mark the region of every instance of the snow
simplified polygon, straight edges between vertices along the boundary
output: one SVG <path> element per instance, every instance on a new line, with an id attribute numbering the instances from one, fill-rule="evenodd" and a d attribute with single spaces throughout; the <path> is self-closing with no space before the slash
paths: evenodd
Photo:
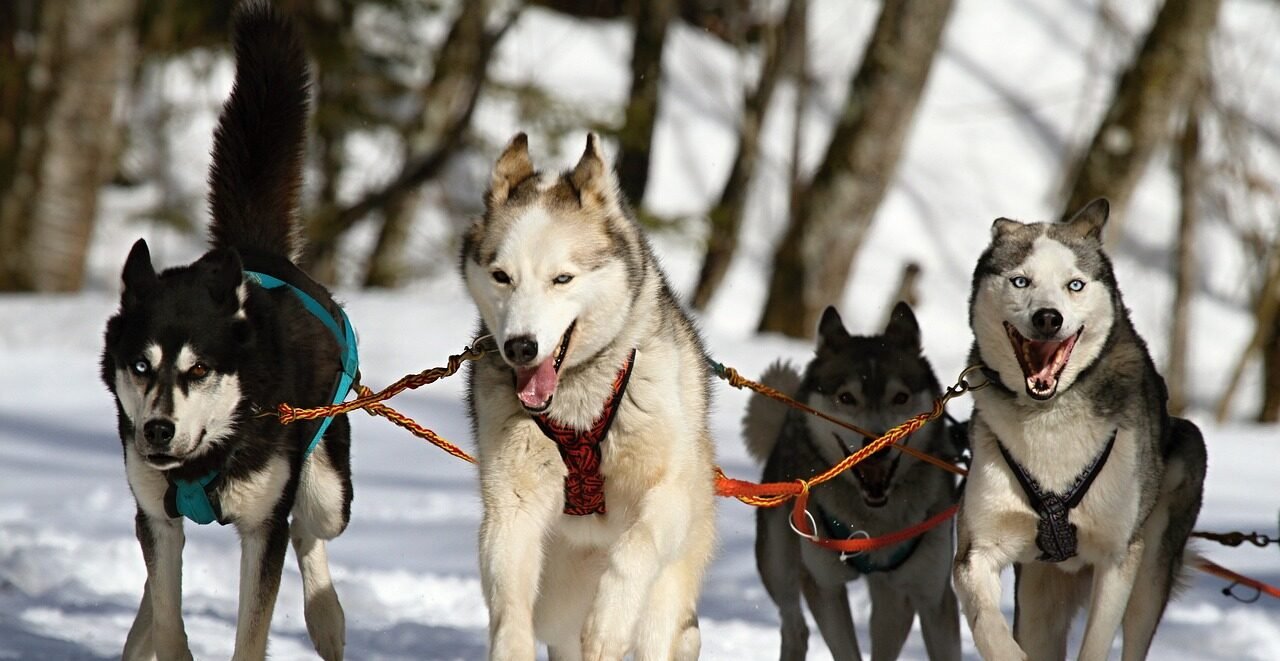
<path id="1" fill-rule="evenodd" d="M 116 306 L 119 268 L 132 240 L 144 234 L 162 266 L 190 260 L 202 250 L 197 238 L 133 220 L 155 198 L 155 187 L 107 190 L 90 260 L 90 285 L 77 296 L 0 296 L 0 439 L 0 660 L 117 658 L 140 598 L 145 572 L 133 532 L 134 507 L 123 473 L 112 403 L 97 374 L 103 324 Z M 858 333 L 880 326 L 901 266 L 910 259 L 925 265 L 918 313 L 928 354 L 943 382 L 962 370 L 970 339 L 966 323 L 969 274 L 997 215 L 1046 220 L 1052 213 L 1064 154 L 1087 136 L 1108 96 L 1111 71 L 1128 57 L 1129 44 L 1099 44 L 1091 4 L 1016 0 L 958 3 L 896 177 L 839 307 Z M 330 546 L 334 578 L 347 615 L 348 656 L 361 659 L 472 659 L 484 657 L 487 618 L 479 588 L 475 543 L 480 512 L 474 470 L 385 421 L 353 416 L 355 497 L 351 527 Z M 1277 427 L 1211 424 L 1208 415 L 1251 328 L 1246 308 L 1249 272 L 1231 229 L 1211 223 L 1204 229 L 1205 288 L 1194 301 L 1191 370 L 1194 420 L 1206 430 L 1211 464 L 1199 529 L 1276 531 L 1280 495 L 1273 472 L 1280 461 Z M 754 77 L 726 47 L 694 29 L 674 30 L 646 208 L 662 216 L 695 218 L 714 200 L 732 159 L 741 81 Z M 774 240 L 781 233 L 795 89 L 784 83 L 766 122 L 764 152 L 738 259 L 702 324 L 714 357 L 753 376 L 777 356 L 804 362 L 809 344 L 753 334 Z M 617 22 L 575 21 L 530 8 L 501 44 L 490 74 L 505 83 L 539 85 L 574 103 L 592 120 L 617 122 L 625 95 L 629 31 Z M 360 335 L 364 380 L 374 388 L 443 361 L 469 341 L 475 312 L 447 264 L 434 277 L 392 294 L 339 289 Z M 778 654 L 777 615 L 755 572 L 753 510 L 727 499 L 718 510 L 718 551 L 699 603 L 705 659 L 772 659 Z M 1267 598 L 1246 605 L 1221 596 L 1221 580 L 1195 572 L 1185 593 L 1170 606 L 1150 656 L 1161 659 L 1280 659 L 1280 601 Z M 1161 155 L 1137 191 L 1115 263 L 1137 325 L 1163 363 L 1170 285 L 1167 271 L 1177 192 Z M 237 541 L 230 529 L 188 526 L 183 607 L 193 651 L 201 659 L 230 656 L 236 608 Z M 866 3 L 817 2 L 811 32 L 816 90 L 806 114 L 804 168 L 818 162 L 875 15 Z M 198 53 L 186 64 L 161 71 L 186 119 L 168 126 L 179 188 L 198 196 L 203 185 L 212 117 L 231 82 L 227 62 Z M 1278 13 L 1237 0 L 1227 2 L 1215 56 L 1238 65 L 1241 105 L 1263 115 L 1280 90 L 1261 76 L 1280 62 L 1280 50 L 1268 39 Z M 391 404 L 468 450 L 473 449 L 458 377 L 401 395 Z M 304 628 L 299 574 L 288 561 L 271 631 L 273 659 L 314 658 Z M 738 436 L 745 393 L 717 386 L 712 420 L 719 462 L 732 477 L 759 477 Z M 368 131 L 353 138 L 346 156 L 361 165 L 342 186 L 350 198 L 394 172 L 402 152 L 382 135 Z M 699 229 L 655 237 L 658 251 L 678 290 L 691 291 L 700 255 Z M 1200 549 L 1220 565 L 1280 585 L 1277 550 L 1202 545 Z M 496 147 L 522 127 L 508 98 L 488 94 L 476 110 L 481 140 Z M 559 168 L 580 152 L 582 136 L 540 137 L 533 131 L 535 160 Z M 462 221 L 454 210 L 427 205 L 424 232 L 438 249 Z M 856 582 L 849 591 L 864 651 L 869 650 L 867 590 Z M 1124 3 L 1122 23 L 1136 35 L 1145 30 L 1152 3 Z M 1234 412 L 1240 420 L 1258 398 L 1257 369 L 1250 370 Z M 444 192 L 477 207 L 484 178 L 453 172 L 450 180 L 471 181 L 471 193 Z M 925 659 L 917 628 L 903 653 L 906 659 Z M 810 658 L 831 658 L 814 632 Z M 965 658 L 977 658 L 965 627 Z"/>

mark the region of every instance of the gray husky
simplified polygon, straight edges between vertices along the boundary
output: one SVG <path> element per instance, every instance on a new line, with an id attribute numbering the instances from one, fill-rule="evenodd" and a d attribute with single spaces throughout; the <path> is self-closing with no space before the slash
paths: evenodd
<path id="1" fill-rule="evenodd" d="M 971 361 L 983 364 L 990 386 L 975 392 L 975 411 L 970 425 L 973 462 L 958 520 L 958 547 L 954 571 L 956 586 L 979 652 L 988 660 L 1064 659 L 1071 618 L 1087 602 L 1088 618 L 1078 659 L 1106 660 L 1117 630 L 1123 627 L 1123 659 L 1144 659 L 1183 563 L 1184 548 L 1200 507 L 1206 458 L 1202 437 L 1194 424 L 1167 414 L 1165 385 L 1129 318 L 1100 237 L 1110 209 L 1106 200 L 1099 198 L 1064 223 L 1025 224 L 1002 218 L 994 222 L 992 241 L 975 268 L 969 318 L 975 337 Z M 1016 608 L 1012 632 L 999 609 L 1001 570 L 1013 562 L 1016 570 Z"/>
<path id="2" fill-rule="evenodd" d="M 138 240 L 125 263 L 120 310 L 108 321 L 100 374 L 114 397 L 128 483 L 137 503 L 136 530 L 147 572 L 142 601 L 122 652 L 125 659 L 191 659 L 181 611 L 184 520 L 234 525 L 240 538 L 239 604 L 234 659 L 263 659 L 287 546 L 292 540 L 303 581 L 306 627 L 323 659 L 341 659 L 344 645 L 344 616 L 329 574 L 324 543 L 346 529 L 352 496 L 349 456 L 350 429 L 345 416 L 287 426 L 259 412 L 284 402 L 306 407 L 330 403 L 345 396 L 356 371 L 355 338 L 346 316 L 325 290 L 289 261 L 299 247 L 295 227 L 308 103 L 306 54 L 290 24 L 256 1 L 237 9 L 235 27 L 236 78 L 215 134 L 210 196 L 212 249 L 194 263 L 156 273 L 145 241 Z"/>
<path id="3" fill-rule="evenodd" d="M 804 659 L 809 635 L 800 604 L 802 593 L 835 659 L 861 659 L 846 592 L 846 583 L 865 575 L 872 601 L 870 650 L 875 661 L 897 658 L 919 612 L 926 650 L 932 659 L 960 658 L 959 612 L 949 579 L 952 544 L 951 525 L 939 526 L 914 539 L 883 549 L 847 557 L 812 544 L 791 529 L 788 506 L 758 510 L 756 556 L 763 583 L 781 612 L 782 660 Z M 931 367 L 922 354 L 919 327 L 908 304 L 898 303 L 882 336 L 850 336 L 835 309 L 828 306 L 819 325 L 816 355 L 802 377 L 787 364 L 774 364 L 761 380 L 815 408 L 879 434 L 922 411 L 928 411 L 941 392 Z M 821 537 L 878 536 L 907 528 L 947 508 L 956 501 L 955 478 L 936 467 L 886 447 L 812 493 L 808 510 Z M 749 453 L 765 463 L 763 481 L 782 482 L 814 476 L 870 442 L 845 429 L 757 394 L 751 398 L 743 426 Z M 959 454 L 942 422 L 932 422 L 906 439 L 905 444 L 936 456 L 954 458 Z"/>
<path id="4" fill-rule="evenodd" d="M 548 643 L 554 659 L 619 659 L 631 652 L 636 659 L 696 659 L 701 645 L 695 605 L 714 544 L 713 460 L 707 413 L 711 377 L 697 332 L 676 301 L 624 199 L 594 134 L 589 136 L 584 154 L 572 171 L 539 173 L 532 164 L 524 134 L 514 138 L 494 166 L 484 214 L 464 237 L 461 266 L 465 283 L 480 312 L 482 333 L 491 333 L 500 351 L 471 364 L 468 402 L 477 439 L 483 513 L 479 547 L 482 584 L 490 615 L 490 658 L 532 661 L 537 638 Z"/>

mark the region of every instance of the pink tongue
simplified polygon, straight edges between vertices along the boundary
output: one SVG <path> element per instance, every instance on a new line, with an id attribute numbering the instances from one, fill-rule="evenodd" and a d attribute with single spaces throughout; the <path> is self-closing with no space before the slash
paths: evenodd
<path id="1" fill-rule="evenodd" d="M 1032 376 L 1046 381 L 1053 378 L 1054 358 L 1057 350 L 1063 342 L 1048 341 L 1050 342 L 1031 342 L 1028 353 L 1029 362 L 1036 371 Z"/>
<path id="2" fill-rule="evenodd" d="M 518 397 L 523 404 L 529 408 L 538 409 L 546 405 L 555 391 L 558 381 L 558 376 L 554 367 L 554 357 L 549 357 L 533 369 L 516 369 L 516 385 Z"/>

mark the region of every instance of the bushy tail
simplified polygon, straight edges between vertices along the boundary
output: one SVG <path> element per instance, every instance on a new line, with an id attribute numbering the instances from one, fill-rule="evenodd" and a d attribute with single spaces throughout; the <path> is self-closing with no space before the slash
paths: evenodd
<path id="1" fill-rule="evenodd" d="M 788 410 L 786 405 L 757 393 L 752 393 L 743 420 L 743 431 L 744 441 L 749 454 L 759 462 L 765 462 L 775 446 Z M 801 375 L 790 363 L 779 360 L 768 366 L 759 381 L 765 385 L 792 396 L 799 390 Z"/>
<path id="2" fill-rule="evenodd" d="M 309 98 L 309 76 L 305 52 L 293 26 L 264 2 L 250 1 L 235 13 L 233 33 L 236 71 L 232 94 L 224 105 L 214 137 L 213 159 L 210 175 L 211 239 L 214 247 L 249 248 L 294 259 L 301 247 L 297 237 L 296 222 Z"/>

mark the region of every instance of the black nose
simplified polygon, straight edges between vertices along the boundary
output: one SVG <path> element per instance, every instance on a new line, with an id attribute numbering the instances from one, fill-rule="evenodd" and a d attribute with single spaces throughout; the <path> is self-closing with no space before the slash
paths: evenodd
<path id="1" fill-rule="evenodd" d="M 1063 321 L 1062 315 L 1055 309 L 1040 309 L 1033 313 L 1033 324 L 1038 331 L 1045 335 L 1052 335 L 1057 333 L 1061 329 Z"/>
<path id="2" fill-rule="evenodd" d="M 154 446 L 167 446 L 172 440 L 175 434 L 175 426 L 171 421 L 163 419 L 155 419 L 149 421 L 144 424 L 144 436 L 148 442 Z"/>
<path id="3" fill-rule="evenodd" d="M 514 363 L 527 363 L 533 360 L 538 355 L 538 345 L 536 340 L 530 336 L 515 336 L 507 340 L 504 344 L 504 352 L 508 360 Z"/>

